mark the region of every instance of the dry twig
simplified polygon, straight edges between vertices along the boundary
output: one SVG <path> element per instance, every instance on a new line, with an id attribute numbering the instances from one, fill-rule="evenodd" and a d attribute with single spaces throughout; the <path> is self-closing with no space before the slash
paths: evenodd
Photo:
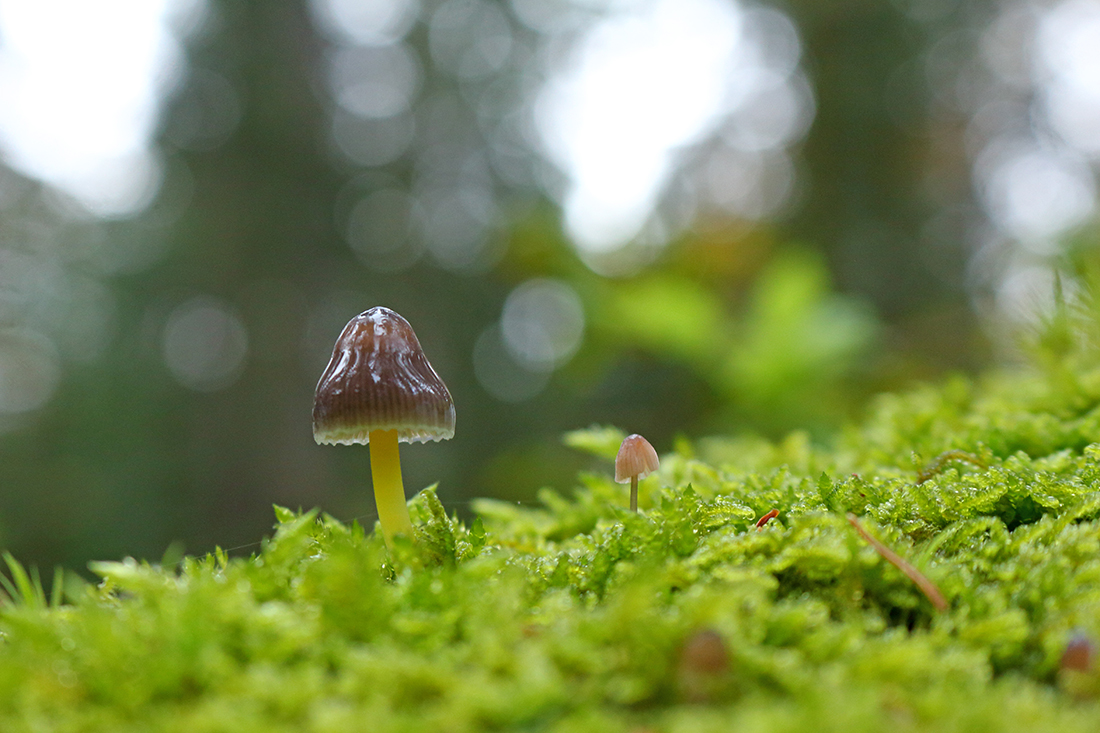
<path id="1" fill-rule="evenodd" d="M 946 611 L 949 605 L 937 586 L 913 566 L 887 546 L 867 532 L 859 523 L 855 515 L 849 513 L 847 517 L 848 521 L 856 530 L 880 555 L 906 575 L 924 594 L 938 611 Z"/>
<path id="2" fill-rule="evenodd" d="M 982 470 L 987 467 L 984 461 L 979 457 L 965 451 L 956 449 L 943 452 L 930 461 L 918 474 L 916 484 L 922 484 L 941 472 L 947 463 L 955 461 L 968 463 Z"/>

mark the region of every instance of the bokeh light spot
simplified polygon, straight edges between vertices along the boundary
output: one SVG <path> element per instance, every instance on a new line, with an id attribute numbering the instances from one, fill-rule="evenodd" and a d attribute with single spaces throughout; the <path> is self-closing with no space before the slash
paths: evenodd
<path id="1" fill-rule="evenodd" d="M 362 45 L 387 45 L 398 41 L 405 36 L 415 23 L 420 11 L 420 3 L 414 0 L 312 0 L 310 7 L 318 26 L 334 40 Z"/>
<path id="2" fill-rule="evenodd" d="M 407 193 L 393 188 L 385 188 L 374 191 L 354 205 L 349 214 L 346 229 L 346 237 L 353 250 L 363 263 L 374 270 L 386 272 L 402 270 L 414 264 L 423 252 L 420 240 L 413 235 L 421 215 L 419 203 Z"/>
<path id="3" fill-rule="evenodd" d="M 406 112 L 411 106 L 419 87 L 420 73 L 418 62 L 409 49 L 402 44 L 379 47 L 340 47 L 330 51 L 328 80 L 335 99 L 340 106 L 355 115 L 366 118 L 389 118 Z"/>
<path id="4" fill-rule="evenodd" d="M 184 62 L 179 40 L 181 9 L 198 4 L 181 0 L 107 0 L 90 4 L 79 0 L 38 0 L 32 2 L 0 1 L 0 82 L 0 150 L 8 163 L 19 171 L 46 182 L 71 195 L 92 212 L 105 217 L 126 216 L 144 209 L 155 195 L 162 174 L 153 146 L 159 100 L 173 89 L 183 75 Z"/>
<path id="5" fill-rule="evenodd" d="M 1053 295 L 1055 291 L 1054 274 L 1051 268 L 1029 264 L 1014 263 L 1007 271 L 997 288 L 996 297 L 998 310 L 1010 323 L 1021 324 L 1036 324 L 1053 313 L 1055 305 Z M 1062 285 L 1067 298 L 1072 298 L 1072 282 L 1063 280 Z"/>
<path id="6" fill-rule="evenodd" d="M 490 229 L 494 224 L 496 213 L 495 202 L 489 191 L 473 185 L 454 192 L 431 190 L 423 197 L 425 212 L 423 223 L 423 235 L 434 257 L 442 266 L 455 271 L 470 271 L 486 265 L 485 256 L 488 252 Z"/>
<path id="7" fill-rule="evenodd" d="M 748 158 L 744 174 L 729 175 L 703 170 L 703 187 L 724 188 L 719 205 L 746 216 L 767 216 L 779 210 L 793 186 L 781 180 L 792 167 L 783 163 L 785 148 L 804 137 L 813 119 L 816 107 L 809 84 L 798 71 L 802 51 L 794 24 L 780 11 L 715 0 L 640 0 L 611 6 L 598 20 L 586 22 L 580 29 L 562 30 L 548 79 L 534 102 L 534 124 L 544 152 L 565 177 L 564 185 L 546 187 L 562 204 L 566 231 L 586 263 L 597 272 L 608 274 L 629 270 L 615 263 L 630 254 L 627 245 L 637 240 L 661 245 L 680 229 L 691 225 L 698 203 L 693 185 L 669 186 L 697 157 L 687 149 L 709 143 L 719 131 L 725 146 L 761 156 Z M 749 191 L 769 197 L 763 203 Z M 728 205 L 751 200 L 749 206 Z"/>
<path id="8" fill-rule="evenodd" d="M 505 345 L 513 357 L 527 368 L 535 371 L 548 372 L 570 359 L 582 343 L 585 322 L 583 306 L 575 291 L 563 282 L 547 279 L 532 279 L 515 288 L 505 301 L 501 319 L 501 329 Z"/>
<path id="9" fill-rule="evenodd" d="M 549 153 L 571 180 L 564 202 L 567 230 L 583 251 L 604 252 L 621 247 L 640 230 L 671 170 L 674 149 L 694 142 L 713 127 L 724 109 L 726 88 L 736 68 L 736 54 L 742 31 L 739 6 L 715 0 L 659 0 L 610 15 L 590 29 L 538 100 L 537 123 Z"/>
<path id="10" fill-rule="evenodd" d="M 498 7 L 482 0 L 447 0 L 432 16 L 429 39 L 432 56 L 438 67 L 463 78 L 476 78 L 486 76 L 503 68 L 511 54 L 513 43 L 512 30 L 508 19 Z"/>
<path id="11" fill-rule="evenodd" d="M 217 391 L 231 385 L 238 377 L 243 367 L 248 348 L 247 331 L 241 319 L 229 305 L 217 299 L 200 295 L 177 306 L 169 316 L 164 331 L 162 349 L 165 362 L 171 373 L 181 385 L 193 390 L 203 392 Z"/>
<path id="12" fill-rule="evenodd" d="M 411 115 L 401 115 L 380 119 L 365 119 L 338 109 L 332 119 L 332 140 L 338 152 L 345 158 L 353 163 L 372 167 L 385 165 L 398 159 L 407 151 L 415 136 L 416 129 L 414 120 Z"/>
<path id="13" fill-rule="evenodd" d="M 518 362 L 504 342 L 500 326 L 494 325 L 483 331 L 476 341 L 473 350 L 473 362 L 475 375 L 479 383 L 490 395 L 499 400 L 512 403 L 523 402 L 536 396 L 545 388 L 549 381 L 549 372 L 532 370 Z"/>
<path id="14" fill-rule="evenodd" d="M 60 380 L 60 361 L 51 341 L 39 333 L 27 330 L 0 329 L 0 414 L 18 414 L 41 408 L 52 396 Z"/>
<path id="15" fill-rule="evenodd" d="M 1068 0 L 1050 10 L 1041 21 L 1036 38 L 1036 49 L 1041 66 L 1040 73 L 1046 80 L 1044 103 L 1053 127 L 1072 145 L 1094 156 L 1100 156 L 1100 86 L 1100 3 L 1089 0 Z"/>
<path id="16" fill-rule="evenodd" d="M 771 72 L 761 72 L 753 92 L 752 103 L 742 107 L 737 115 L 732 116 L 722 133 L 723 140 L 738 149 L 748 151 L 764 151 L 782 147 L 804 136 L 808 130 L 814 115 L 814 100 L 808 83 L 801 76 L 792 84 L 790 79 Z"/>
<path id="17" fill-rule="evenodd" d="M 237 92 L 229 81 L 219 73 L 205 69 L 191 69 L 186 86 L 172 106 L 172 113 L 165 123 L 165 138 L 182 149 L 208 153 L 225 144 L 236 129 L 241 119 L 243 109 Z"/>
<path id="18" fill-rule="evenodd" d="M 975 168 L 985 184 L 985 197 L 991 217 L 1006 233 L 1019 239 L 1024 245 L 1042 252 L 1047 252 L 1056 236 L 1085 220 L 1092 211 L 1095 199 L 1095 185 L 1089 168 L 1074 156 L 1040 148 L 1010 147 L 1005 150 L 992 146 Z"/>

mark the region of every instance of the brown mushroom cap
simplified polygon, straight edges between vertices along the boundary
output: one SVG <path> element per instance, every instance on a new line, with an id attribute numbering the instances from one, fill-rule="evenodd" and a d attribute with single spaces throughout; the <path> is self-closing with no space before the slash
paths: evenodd
<path id="1" fill-rule="evenodd" d="M 619 483 L 629 482 L 635 476 L 640 479 L 644 478 L 659 468 L 659 458 L 654 448 L 645 438 L 637 434 L 632 434 L 623 440 L 615 461 L 615 481 Z"/>
<path id="2" fill-rule="evenodd" d="M 336 342 L 332 356 L 316 387 L 313 415 L 313 429 L 316 442 L 327 444 L 364 444 L 369 442 L 369 432 L 377 430 L 396 430 L 401 442 L 423 442 L 450 439 L 454 435 L 455 411 L 451 395 L 428 361 L 410 324 L 394 311 L 384 307 L 374 307 L 355 317 L 346 326 Z"/>

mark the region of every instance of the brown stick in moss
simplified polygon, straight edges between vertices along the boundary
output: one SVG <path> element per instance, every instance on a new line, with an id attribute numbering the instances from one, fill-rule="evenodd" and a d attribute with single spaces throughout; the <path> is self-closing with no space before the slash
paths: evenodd
<path id="1" fill-rule="evenodd" d="M 880 541 L 868 533 L 860 524 L 855 516 L 849 512 L 847 516 L 848 521 L 856 530 L 880 555 L 906 575 L 922 592 L 939 612 L 947 611 L 949 605 L 937 586 L 908 562 Z"/>
<path id="2" fill-rule="evenodd" d="M 987 467 L 984 461 L 979 457 L 965 451 L 955 449 L 943 452 L 930 461 L 917 475 L 917 485 L 922 484 L 941 472 L 948 462 L 956 461 L 968 463 L 980 469 Z"/>
<path id="3" fill-rule="evenodd" d="M 755 526 L 758 531 L 762 529 L 770 520 L 776 518 L 779 513 L 777 509 L 772 509 L 755 522 Z"/>

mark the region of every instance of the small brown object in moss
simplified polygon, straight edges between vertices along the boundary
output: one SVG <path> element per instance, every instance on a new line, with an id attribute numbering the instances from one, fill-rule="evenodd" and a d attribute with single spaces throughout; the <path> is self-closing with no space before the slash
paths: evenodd
<path id="1" fill-rule="evenodd" d="M 769 521 L 777 517 L 780 512 L 776 509 L 772 509 L 755 522 L 755 526 L 758 531 L 762 529 Z"/>
<path id="2" fill-rule="evenodd" d="M 1060 660 L 1060 669 L 1065 670 L 1072 670 L 1085 673 L 1092 672 L 1096 651 L 1095 646 L 1089 637 L 1082 631 L 1076 631 L 1067 643 Z"/>
<path id="3" fill-rule="evenodd" d="M 697 631 L 687 638 L 680 650 L 677 672 L 677 683 L 680 696 L 688 702 L 699 703 L 711 702 L 728 694 L 731 683 L 731 660 L 725 641 L 719 632 L 709 628 Z"/>

